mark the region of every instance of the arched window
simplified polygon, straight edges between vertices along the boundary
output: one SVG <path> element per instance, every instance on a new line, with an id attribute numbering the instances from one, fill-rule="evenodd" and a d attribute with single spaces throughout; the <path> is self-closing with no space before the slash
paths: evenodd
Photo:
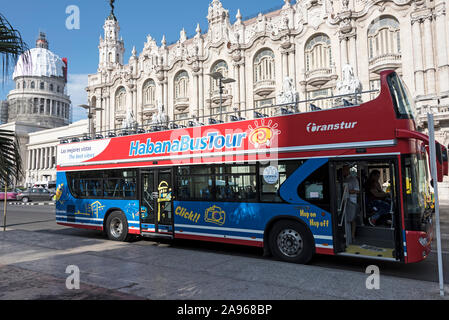
<path id="1" fill-rule="evenodd" d="M 332 56 L 331 42 L 329 37 L 324 34 L 318 34 L 313 37 L 306 43 L 305 50 L 305 58 L 306 72 L 321 69 L 330 69 L 333 63 Z"/>
<path id="2" fill-rule="evenodd" d="M 275 59 L 274 52 L 266 48 L 257 54 L 254 60 L 254 81 L 256 85 L 259 82 L 268 80 L 275 81 Z"/>
<path id="3" fill-rule="evenodd" d="M 155 106 L 156 102 L 156 85 L 154 81 L 155 80 L 149 79 L 144 83 L 143 88 L 143 104 L 146 105 L 150 105 Z"/>
<path id="4" fill-rule="evenodd" d="M 390 55 L 394 54 L 398 55 L 401 54 L 401 46 L 400 29 L 399 22 L 395 18 L 391 17 L 381 17 L 381 18 L 374 20 L 371 24 L 368 29 L 368 37 L 369 59 L 374 59 L 380 56 Z"/>
<path id="5" fill-rule="evenodd" d="M 116 110 L 117 112 L 124 111 L 126 108 L 126 90 L 124 87 L 120 87 L 117 91 L 116 93 L 115 100 Z"/>
<path id="6" fill-rule="evenodd" d="M 188 98 L 189 77 L 187 72 L 185 71 L 181 71 L 175 78 L 175 99 Z"/>
<path id="7" fill-rule="evenodd" d="M 55 85 L 51 84 L 50 83 L 49 88 L 50 91 L 54 91 L 54 86 Z"/>
<path id="8" fill-rule="evenodd" d="M 33 80 L 31 83 L 31 89 L 35 89 L 35 83 Z"/>
<path id="9" fill-rule="evenodd" d="M 216 73 L 216 72 L 220 73 L 223 77 L 223 78 L 227 78 L 228 76 L 228 66 L 226 62 L 224 61 L 220 61 L 216 63 L 215 63 L 211 69 L 211 73 Z M 218 92 L 219 90 L 219 80 L 218 80 L 211 78 L 211 88 L 212 92 Z"/>

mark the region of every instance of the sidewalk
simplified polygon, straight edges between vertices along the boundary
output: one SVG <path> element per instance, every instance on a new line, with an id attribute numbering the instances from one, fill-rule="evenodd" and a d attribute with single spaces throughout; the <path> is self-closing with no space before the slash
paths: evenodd
<path id="1" fill-rule="evenodd" d="M 441 300 L 437 283 L 412 280 L 380 275 L 380 290 L 366 290 L 366 283 L 368 275 L 364 273 L 366 266 L 361 266 L 361 272 L 349 271 L 291 264 L 266 259 L 262 259 L 197 250 L 187 250 L 147 241 L 128 244 L 112 242 L 105 240 L 54 234 L 42 231 L 36 232 L 13 230 L 9 229 L 5 232 L 0 232 L 0 299 L 141 299 L 164 300 L 378 300 Z M 65 283 L 68 276 L 65 272 L 68 265 L 77 265 L 81 273 L 81 291 L 70 291 L 65 288 Z"/>

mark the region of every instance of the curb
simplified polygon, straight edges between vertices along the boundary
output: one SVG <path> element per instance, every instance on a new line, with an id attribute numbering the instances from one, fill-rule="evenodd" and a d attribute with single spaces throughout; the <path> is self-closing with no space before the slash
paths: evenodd
<path id="1" fill-rule="evenodd" d="M 16 202 L 12 202 L 7 204 L 14 206 L 54 206 L 57 205 L 53 202 L 37 203 L 28 203 Z"/>

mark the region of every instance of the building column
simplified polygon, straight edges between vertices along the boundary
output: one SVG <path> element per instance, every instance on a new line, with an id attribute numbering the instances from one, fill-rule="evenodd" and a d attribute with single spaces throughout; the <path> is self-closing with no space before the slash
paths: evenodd
<path id="1" fill-rule="evenodd" d="M 425 65 L 427 88 L 427 94 L 435 94 L 436 92 L 435 66 L 434 59 L 433 45 L 432 22 L 432 16 L 429 16 L 424 19 L 424 28 L 425 50 Z"/>
<path id="2" fill-rule="evenodd" d="M 340 46 L 341 64 L 341 68 L 343 68 L 346 64 L 350 63 L 348 61 L 348 52 L 347 41 L 346 37 L 341 37 L 340 40 Z"/>
<path id="3" fill-rule="evenodd" d="M 204 102 L 204 77 L 202 69 L 201 72 L 199 76 L 199 116 L 201 120 L 202 118 L 204 123 L 204 118 L 205 112 L 204 107 L 205 109 Z"/>
<path id="4" fill-rule="evenodd" d="M 288 52 L 282 52 L 282 80 L 289 76 L 288 59 Z"/>
<path id="5" fill-rule="evenodd" d="M 240 76 L 239 65 L 235 63 L 234 66 L 234 78 L 236 81 L 234 84 L 234 93 L 233 91 L 234 97 L 234 103 L 239 110 L 240 112 L 241 110 L 241 96 L 240 89 L 241 91 L 240 84 Z"/>
<path id="6" fill-rule="evenodd" d="M 239 66 L 240 76 L 239 81 L 240 79 L 240 84 L 241 104 L 241 109 L 244 113 L 244 117 L 248 119 L 248 115 L 246 113 L 247 105 L 246 96 L 247 98 L 246 89 L 246 79 L 245 62 L 243 61 Z M 250 84 L 251 86 L 254 84 Z"/>
<path id="7" fill-rule="evenodd" d="M 43 149 L 43 158 L 42 169 L 47 169 L 47 149 L 45 146 Z"/>
<path id="8" fill-rule="evenodd" d="M 51 148 L 49 147 L 47 147 L 47 169 L 50 169 L 51 167 L 51 160 L 50 162 L 51 154 Z"/>
<path id="9" fill-rule="evenodd" d="M 353 67 L 354 75 L 356 77 L 358 77 L 358 69 L 357 50 L 357 41 L 355 33 L 354 35 L 349 38 L 349 47 L 350 57 L 349 62 L 352 67 Z"/>
<path id="10" fill-rule="evenodd" d="M 198 75 L 194 73 L 193 74 L 193 90 L 192 94 L 193 98 L 192 104 L 193 102 L 193 110 L 189 111 L 192 113 L 189 116 L 189 117 L 194 116 L 192 117 L 197 117 L 199 112 L 198 101 L 199 88 L 198 87 Z"/>
<path id="11" fill-rule="evenodd" d="M 290 50 L 288 58 L 289 58 L 289 63 L 288 61 L 289 67 L 289 73 L 290 77 L 293 79 L 296 89 L 297 84 L 296 71 L 296 52 L 295 47 L 293 44 L 293 48 Z"/>
<path id="12" fill-rule="evenodd" d="M 439 8 L 435 14 L 436 24 L 437 57 L 438 61 L 439 82 L 440 88 L 440 92 L 449 92 L 449 68 L 448 53 L 447 32 L 446 13 L 444 7 L 445 3 L 441 3 L 443 4 Z"/>
<path id="13" fill-rule="evenodd" d="M 414 53 L 415 78 L 415 84 L 416 96 L 420 96 L 424 95 L 424 73 L 423 62 L 422 45 L 421 28 L 421 24 L 419 19 L 414 19 L 416 20 L 412 20 L 412 34 Z"/>
<path id="14" fill-rule="evenodd" d="M 169 109 L 168 86 L 168 80 L 167 75 L 166 75 L 164 83 L 164 110 L 167 116 L 168 114 L 169 116 Z M 174 120 L 173 118 L 172 120 Z"/>
<path id="15" fill-rule="evenodd" d="M 31 166 L 30 170 L 35 170 L 35 150 L 31 150 L 30 162 L 30 166 Z"/>
<path id="16" fill-rule="evenodd" d="M 27 155 L 28 156 L 27 161 L 27 166 L 28 170 L 29 170 L 33 169 L 30 167 L 32 167 L 31 163 L 32 155 L 32 150 L 28 150 Z"/>
<path id="17" fill-rule="evenodd" d="M 109 119 L 111 127 L 111 131 L 112 130 L 118 129 L 116 128 L 115 113 L 115 96 L 111 97 L 109 94 L 108 98 L 109 112 Z"/>

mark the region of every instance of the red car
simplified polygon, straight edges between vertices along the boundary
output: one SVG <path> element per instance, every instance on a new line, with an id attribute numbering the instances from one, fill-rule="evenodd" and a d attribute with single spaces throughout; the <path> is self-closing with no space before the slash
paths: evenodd
<path id="1" fill-rule="evenodd" d="M 7 199 L 8 201 L 13 200 L 17 200 L 17 195 L 22 191 L 18 189 L 15 189 L 15 190 L 7 192 Z M 5 194 L 4 192 L 0 192 L 0 201 L 3 201 L 5 198 Z"/>

